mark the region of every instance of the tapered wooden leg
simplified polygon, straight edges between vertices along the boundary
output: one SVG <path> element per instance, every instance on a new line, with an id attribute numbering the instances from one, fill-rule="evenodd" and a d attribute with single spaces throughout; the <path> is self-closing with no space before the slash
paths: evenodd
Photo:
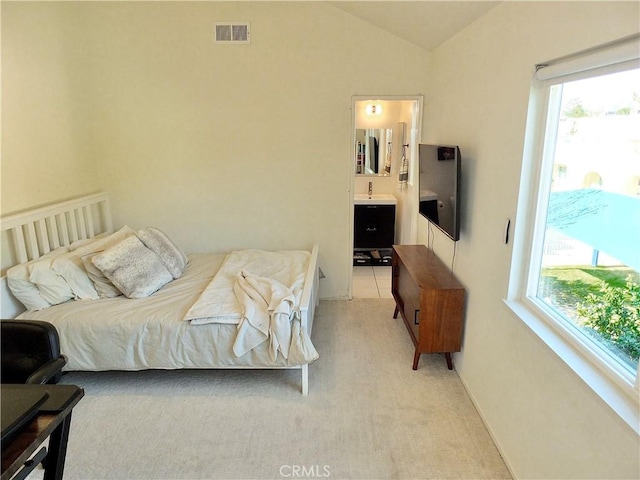
<path id="1" fill-rule="evenodd" d="M 451 370 L 453 369 L 451 353 L 449 352 L 447 352 L 444 354 L 447 362 L 448 369 Z"/>
<path id="2" fill-rule="evenodd" d="M 396 304 L 393 316 L 394 319 L 396 319 L 398 315 L 399 311 L 398 307 Z"/>
<path id="3" fill-rule="evenodd" d="M 417 370 L 418 364 L 420 357 L 420 352 L 417 348 L 414 355 L 413 368 L 412 366 L 413 370 Z"/>

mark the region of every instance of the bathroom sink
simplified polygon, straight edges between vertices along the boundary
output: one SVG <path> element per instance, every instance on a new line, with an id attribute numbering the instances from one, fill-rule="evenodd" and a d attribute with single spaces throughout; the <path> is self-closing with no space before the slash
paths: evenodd
<path id="1" fill-rule="evenodd" d="M 437 193 L 427 189 L 423 189 L 421 190 L 420 191 L 420 201 L 427 201 L 436 200 L 439 198 L 438 197 Z"/>
<path id="2" fill-rule="evenodd" d="M 380 205 L 386 204 L 387 205 L 396 205 L 397 201 L 396 197 L 391 194 L 374 194 L 370 195 L 366 194 L 354 194 L 354 204 L 359 205 L 365 204 Z"/>

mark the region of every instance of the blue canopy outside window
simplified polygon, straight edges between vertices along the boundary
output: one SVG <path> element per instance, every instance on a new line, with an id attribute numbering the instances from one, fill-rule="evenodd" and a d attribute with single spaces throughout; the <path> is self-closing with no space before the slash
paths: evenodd
<path id="1" fill-rule="evenodd" d="M 617 259 L 635 270 L 640 272 L 640 198 L 613 193 L 593 188 L 585 189 L 555 192 L 551 193 L 548 211 L 547 226 L 559 231 Z"/>

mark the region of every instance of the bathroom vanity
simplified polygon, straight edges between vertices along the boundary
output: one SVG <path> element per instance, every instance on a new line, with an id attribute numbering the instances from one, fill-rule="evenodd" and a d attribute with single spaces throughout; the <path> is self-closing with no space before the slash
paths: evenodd
<path id="1" fill-rule="evenodd" d="M 397 199 L 392 194 L 357 194 L 354 198 L 354 266 L 365 265 L 391 265 L 391 250 L 394 243 L 395 233 L 395 220 Z"/>

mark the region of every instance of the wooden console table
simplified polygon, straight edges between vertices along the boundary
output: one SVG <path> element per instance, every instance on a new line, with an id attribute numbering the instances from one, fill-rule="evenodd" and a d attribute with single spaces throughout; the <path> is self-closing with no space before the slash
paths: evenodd
<path id="1" fill-rule="evenodd" d="M 392 253 L 392 293 L 396 303 L 393 319 L 400 313 L 415 346 L 413 369 L 416 371 L 421 353 L 444 353 L 448 368 L 453 369 L 451 352 L 457 352 L 461 350 L 464 316 L 464 302 L 465 290 L 455 278 L 452 273 L 437 256 L 423 245 L 394 245 Z"/>

